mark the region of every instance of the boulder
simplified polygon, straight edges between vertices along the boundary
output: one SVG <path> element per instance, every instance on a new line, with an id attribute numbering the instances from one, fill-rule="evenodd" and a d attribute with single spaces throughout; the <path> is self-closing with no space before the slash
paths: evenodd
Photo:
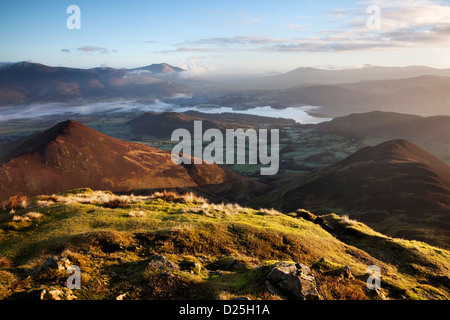
<path id="1" fill-rule="evenodd" d="M 170 270 L 179 269 L 179 266 L 165 257 L 164 255 L 155 255 L 151 257 L 150 256 L 148 266 L 155 269 L 166 270 Z"/>
<path id="2" fill-rule="evenodd" d="M 49 257 L 44 263 L 42 267 L 43 270 L 48 269 L 55 269 L 59 271 L 65 271 L 71 264 L 70 260 L 64 257 L 60 256 L 52 256 L 54 257 Z"/>
<path id="3" fill-rule="evenodd" d="M 198 274 L 200 273 L 202 269 L 202 265 L 199 262 L 195 261 L 190 261 L 184 260 L 180 263 L 179 267 L 180 265 L 181 270 L 189 271 L 189 272 L 194 274 Z"/>
<path id="4" fill-rule="evenodd" d="M 300 263 L 295 264 L 283 262 L 278 262 L 272 266 L 270 271 L 266 277 L 266 283 L 270 292 L 284 299 L 307 300 L 320 300 L 321 298 L 316 286 L 315 278 L 309 267 Z"/>

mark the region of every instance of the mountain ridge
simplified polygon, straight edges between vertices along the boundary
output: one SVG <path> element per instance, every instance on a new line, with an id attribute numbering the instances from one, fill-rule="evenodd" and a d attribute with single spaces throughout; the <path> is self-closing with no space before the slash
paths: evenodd
<path id="1" fill-rule="evenodd" d="M 284 212 L 289 212 L 302 208 L 317 214 L 344 213 L 367 224 L 376 230 L 388 235 L 423 241 L 447 248 L 450 240 L 450 226 L 448 219 L 450 212 L 450 166 L 411 142 L 401 139 L 381 143 L 375 146 L 362 148 L 338 163 L 317 169 L 300 177 L 290 185 L 278 187 L 267 195 L 250 200 L 248 204 L 257 207 L 273 207 Z"/>
<path id="2" fill-rule="evenodd" d="M 13 64 L 7 65 L 0 69 L 0 105 L 41 102 L 63 102 L 76 101 L 84 99 L 115 98 L 160 98 L 171 97 L 177 94 L 186 93 L 190 90 L 187 86 L 173 82 L 178 79 L 176 75 L 186 70 L 177 67 L 173 67 L 167 64 L 155 64 L 135 69 L 95 68 L 86 69 L 62 67 L 52 67 L 36 63 L 20 62 Z"/>
<path id="3" fill-rule="evenodd" d="M 194 167 L 177 165 L 172 162 L 170 152 L 161 150 L 136 143 L 127 142 L 113 138 L 88 127 L 78 122 L 69 120 L 58 124 L 47 130 L 6 145 L 0 155 L 1 162 L 0 171 L 0 187 L 3 191 L 1 195 L 1 200 L 7 200 L 9 196 L 20 195 L 35 196 L 40 194 L 62 192 L 69 189 L 89 187 L 102 190 L 110 189 L 115 192 L 140 192 L 151 189 L 192 188 L 213 195 L 235 198 L 263 190 L 267 186 L 229 171 L 214 164 L 210 165 L 205 163 Z"/>
<path id="4" fill-rule="evenodd" d="M 411 204 L 416 200 L 409 199 L 413 196 L 408 196 L 400 201 L 396 194 L 390 194 L 389 189 L 400 190 L 404 193 L 408 193 L 409 188 L 416 197 L 422 198 L 422 194 L 429 190 L 437 189 L 442 191 L 438 198 L 444 197 L 442 203 L 447 203 L 447 207 L 444 211 L 450 211 L 450 167 L 440 160 L 416 145 L 403 139 L 398 139 L 385 142 L 375 146 L 363 148 L 336 164 L 314 171 L 310 176 L 317 175 L 313 180 L 321 185 L 320 189 L 314 188 L 311 181 L 300 188 L 309 194 L 315 190 L 332 198 L 334 194 L 346 193 L 345 199 L 335 198 L 339 202 L 339 207 L 352 211 L 375 209 L 389 211 L 394 208 L 417 211 L 429 208 L 439 209 L 434 202 L 422 199 L 427 206 L 416 206 Z M 332 183 L 331 177 L 337 181 L 345 181 L 346 188 L 340 190 L 338 188 L 325 191 Z M 383 183 L 378 182 L 380 189 L 370 192 L 362 188 L 371 188 L 376 181 L 370 182 L 366 179 L 369 177 L 384 180 Z M 393 201 L 388 202 L 394 207 L 383 207 L 384 200 L 392 197 Z M 288 202 L 283 208 L 290 210 L 294 209 L 293 202 Z M 372 207 L 368 206 L 369 200 L 363 198 L 363 193 L 373 199 Z M 390 184 L 401 183 L 402 187 L 396 186 L 391 188 Z M 417 183 L 417 189 L 411 185 L 411 182 Z M 431 181 L 421 181 L 427 177 Z M 390 174 L 393 178 L 390 182 L 389 178 Z M 305 194 L 304 199 L 309 198 Z M 325 182 L 329 180 L 329 185 Z"/>

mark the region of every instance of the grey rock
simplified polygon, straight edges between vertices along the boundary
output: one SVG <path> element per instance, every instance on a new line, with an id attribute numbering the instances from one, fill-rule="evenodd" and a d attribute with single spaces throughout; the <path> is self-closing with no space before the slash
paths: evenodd
<path id="1" fill-rule="evenodd" d="M 155 255 L 151 257 L 150 256 L 148 266 L 155 269 L 166 270 L 170 270 L 179 269 L 179 265 L 169 260 L 165 256 L 161 255 Z"/>
<path id="2" fill-rule="evenodd" d="M 211 270 L 235 271 L 239 271 L 247 269 L 246 268 L 246 267 L 243 263 L 236 259 L 234 259 L 230 257 L 227 257 L 220 259 L 208 265 L 207 268 Z"/>
<path id="3" fill-rule="evenodd" d="M 266 284 L 270 292 L 277 295 L 283 299 L 312 300 L 320 300 L 321 298 L 316 286 L 315 278 L 309 267 L 300 263 L 294 264 L 283 262 L 275 263 L 266 277 Z"/>

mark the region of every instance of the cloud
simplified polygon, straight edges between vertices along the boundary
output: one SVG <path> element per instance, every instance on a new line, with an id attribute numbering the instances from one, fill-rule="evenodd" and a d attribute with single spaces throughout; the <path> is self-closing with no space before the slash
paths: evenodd
<path id="1" fill-rule="evenodd" d="M 186 47 L 180 47 L 170 50 L 164 50 L 154 52 L 156 53 L 161 53 L 165 54 L 179 52 L 216 52 L 221 50 L 214 48 L 194 47 L 184 46 Z"/>
<path id="2" fill-rule="evenodd" d="M 191 56 L 187 58 L 186 63 L 181 67 L 187 72 L 183 72 L 178 75 L 184 78 L 187 78 L 201 74 L 207 72 L 215 71 L 216 69 L 215 67 L 201 63 L 202 59 L 203 60 L 207 58 L 203 56 Z"/>
<path id="3" fill-rule="evenodd" d="M 109 52 L 109 50 L 107 48 L 91 46 L 87 45 L 79 48 L 77 50 L 88 53 L 98 52 L 104 54 L 108 54 Z"/>
<path id="4" fill-rule="evenodd" d="M 439 0 L 371 0 L 358 2 L 356 6 L 349 8 L 336 8 L 327 12 L 323 17 L 324 23 L 330 29 L 325 29 L 312 31 L 306 36 L 298 36 L 294 38 L 279 38 L 266 35 L 238 35 L 230 37 L 213 37 L 199 39 L 178 44 L 178 48 L 165 52 L 209 52 L 213 51 L 222 52 L 230 51 L 291 52 L 336 52 L 382 50 L 391 50 L 436 47 L 446 47 L 450 45 L 450 6 Z M 373 5 L 378 6 L 381 11 L 380 29 L 372 30 L 368 28 L 367 22 L 372 13 L 368 13 L 367 9 Z M 280 25 L 281 28 L 308 32 L 308 26 L 295 24 Z M 240 16 L 246 16 L 244 11 Z M 251 21 L 251 17 L 247 17 Z"/>
<path id="5" fill-rule="evenodd" d="M 70 50 L 68 49 L 61 49 L 61 52 L 68 53 L 70 53 Z"/>
<path id="6" fill-rule="evenodd" d="M 155 51 L 155 53 L 162 53 L 164 54 L 180 52 L 200 52 L 198 53 L 218 52 L 244 50 L 256 46 L 276 44 L 289 42 L 288 39 L 275 38 L 264 36 L 235 36 L 233 37 L 216 37 L 200 39 L 193 41 L 188 41 L 178 44 L 179 46 L 174 49 Z"/>
<path id="7" fill-rule="evenodd" d="M 431 0 L 398 0 L 394 1 L 380 0 L 360 1 L 357 8 L 350 9 L 340 8 L 330 10 L 326 15 L 333 20 L 335 27 L 331 30 L 323 30 L 310 37 L 302 37 L 279 43 L 252 49 L 258 51 L 299 52 L 335 52 L 381 50 L 395 50 L 409 48 L 447 47 L 450 43 L 450 6 L 446 5 L 439 1 Z M 367 26 L 367 21 L 370 15 L 366 10 L 371 4 L 380 7 L 381 21 L 380 30 L 370 30 Z"/>
<path id="8" fill-rule="evenodd" d="M 189 42 L 190 44 L 203 45 L 217 45 L 221 46 L 236 45 L 257 45 L 273 43 L 279 43 L 287 41 L 286 39 L 275 38 L 264 36 L 235 36 L 233 37 L 217 37 L 200 39 L 195 41 Z"/>

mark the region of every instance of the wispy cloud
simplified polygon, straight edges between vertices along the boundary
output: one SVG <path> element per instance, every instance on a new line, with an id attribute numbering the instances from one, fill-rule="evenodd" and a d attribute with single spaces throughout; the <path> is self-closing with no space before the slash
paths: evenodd
<path id="1" fill-rule="evenodd" d="M 220 46 L 237 45 L 257 45 L 278 43 L 282 43 L 288 40 L 286 39 L 275 38 L 263 36 L 235 36 L 233 37 L 216 37 L 200 39 L 198 40 L 189 42 L 190 44 L 201 45 L 216 45 Z"/>
<path id="2" fill-rule="evenodd" d="M 198 75 L 207 72 L 215 71 L 217 69 L 213 66 L 209 65 L 207 65 L 201 62 L 203 60 L 207 58 L 203 56 L 190 56 L 189 58 L 188 56 L 186 63 L 181 67 L 186 70 L 187 70 L 187 72 L 179 74 L 179 76 L 184 77 L 189 77 Z"/>
<path id="3" fill-rule="evenodd" d="M 263 36 L 236 36 L 232 37 L 217 37 L 205 38 L 192 41 L 188 41 L 181 43 L 174 49 L 161 50 L 154 53 L 166 53 L 164 54 L 180 52 L 197 52 L 201 53 L 212 52 L 235 51 L 246 49 L 251 49 L 256 46 L 280 44 L 288 42 L 290 41 L 288 39 L 274 38 Z"/>
<path id="4" fill-rule="evenodd" d="M 87 45 L 88 46 L 84 46 L 76 49 L 79 51 L 85 52 L 87 53 L 91 53 L 98 52 L 102 54 L 108 54 L 109 52 L 110 51 L 106 48 L 93 46 Z"/>
<path id="5" fill-rule="evenodd" d="M 70 53 L 70 50 L 68 49 L 61 49 L 61 52 L 66 53 Z"/>
<path id="6" fill-rule="evenodd" d="M 358 2 L 356 7 L 350 8 L 336 8 L 328 11 L 324 18 L 331 22 L 328 26 L 332 25 L 332 29 L 317 30 L 307 36 L 298 36 L 294 38 L 279 38 L 262 35 L 239 35 L 231 37 L 215 37 L 198 39 L 178 44 L 178 48 L 166 52 L 190 52 L 227 51 L 231 50 L 289 52 L 333 52 L 383 50 L 390 50 L 408 48 L 444 47 L 450 45 L 450 6 L 439 0 L 372 0 Z M 371 4 L 379 7 L 381 11 L 381 28 L 377 30 L 370 30 L 367 26 L 367 21 L 370 15 L 366 10 Z M 278 26 L 282 28 L 301 31 L 308 31 L 307 25 L 293 24 Z M 258 18 L 252 19 L 249 15 L 248 22 L 260 22 Z M 241 17 L 246 17 L 245 12 L 241 12 Z"/>
<path id="7" fill-rule="evenodd" d="M 195 47 L 183 46 L 185 47 L 178 47 L 174 49 L 169 49 L 165 50 L 155 51 L 155 53 L 161 53 L 165 54 L 179 52 L 217 52 L 221 50 L 215 48 Z"/>

